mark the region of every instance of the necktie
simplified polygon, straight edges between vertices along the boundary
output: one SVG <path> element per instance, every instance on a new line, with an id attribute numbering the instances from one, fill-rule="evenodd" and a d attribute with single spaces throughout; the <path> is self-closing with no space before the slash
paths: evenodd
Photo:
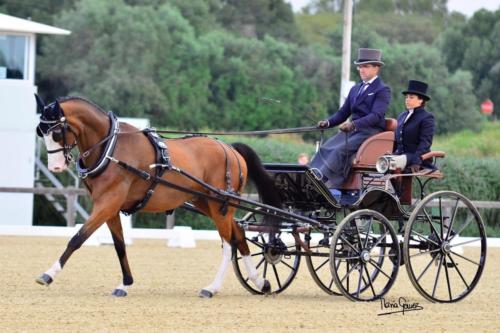
<path id="1" fill-rule="evenodd" d="M 406 123 L 409 119 L 413 113 L 414 112 L 413 110 L 409 110 L 408 113 L 407 117 L 405 118 L 404 123 Z"/>
<path id="2" fill-rule="evenodd" d="M 363 84 L 358 91 L 357 96 L 356 94 L 356 99 L 358 99 L 363 93 L 367 88 L 369 84 L 370 83 L 363 83 Z"/>

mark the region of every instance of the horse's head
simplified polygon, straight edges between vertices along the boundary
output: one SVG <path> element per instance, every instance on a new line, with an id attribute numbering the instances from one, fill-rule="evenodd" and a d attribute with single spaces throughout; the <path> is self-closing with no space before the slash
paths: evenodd
<path id="1" fill-rule="evenodd" d="M 47 149 L 48 157 L 48 167 L 51 172 L 62 172 L 67 169 L 68 164 L 74 159 L 70 152 L 76 145 L 76 135 L 69 125 L 62 109 L 58 101 L 46 105 L 39 96 L 35 94 L 38 109 L 40 113 L 40 122 L 38 125 L 36 130 L 38 135 L 43 138 Z M 71 132 L 74 141 L 72 144 L 68 144 L 68 132 Z"/>

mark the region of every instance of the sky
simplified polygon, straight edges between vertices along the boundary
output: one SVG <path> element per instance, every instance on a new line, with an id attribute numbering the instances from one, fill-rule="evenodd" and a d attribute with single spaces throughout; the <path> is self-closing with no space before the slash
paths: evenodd
<path id="1" fill-rule="evenodd" d="M 448 0 L 448 11 L 457 11 L 462 13 L 468 17 L 472 16 L 474 12 L 482 8 L 492 11 L 499 9 L 500 5 L 500 0 Z M 297 12 L 301 10 L 301 8 L 308 4 L 311 0 L 285 0 L 285 2 L 291 3 L 294 11 Z"/>

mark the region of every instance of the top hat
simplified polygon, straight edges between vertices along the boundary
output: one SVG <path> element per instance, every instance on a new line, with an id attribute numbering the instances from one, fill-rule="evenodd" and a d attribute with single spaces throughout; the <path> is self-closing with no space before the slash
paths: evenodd
<path id="1" fill-rule="evenodd" d="M 409 94 L 413 94 L 417 95 L 421 97 L 426 101 L 430 100 L 431 98 L 427 94 L 427 90 L 428 86 L 427 83 L 421 81 L 415 80 L 409 80 L 407 90 L 403 91 L 402 94 L 404 95 Z"/>
<path id="2" fill-rule="evenodd" d="M 370 64 L 375 64 L 379 66 L 383 66 L 385 65 L 381 60 L 382 51 L 378 49 L 361 48 L 359 49 L 358 50 L 358 58 L 354 63 L 355 65 Z"/>

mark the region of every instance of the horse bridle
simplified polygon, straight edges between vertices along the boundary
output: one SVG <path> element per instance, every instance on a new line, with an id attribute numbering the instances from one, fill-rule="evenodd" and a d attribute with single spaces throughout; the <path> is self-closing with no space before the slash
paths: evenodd
<path id="1" fill-rule="evenodd" d="M 57 142 L 63 140 L 63 145 L 61 148 L 50 150 L 46 150 L 48 154 L 58 153 L 62 151 L 67 165 L 75 161 L 75 160 L 71 152 L 73 148 L 77 146 L 77 135 L 68 123 L 63 111 L 60 107 L 58 101 L 45 106 L 39 104 L 39 108 L 44 107 L 40 118 L 40 122 L 36 129 L 38 137 L 42 137 L 52 135 L 52 139 Z M 49 119 L 45 116 L 46 110 L 54 111 L 55 108 L 57 113 L 55 119 Z M 68 144 L 66 136 L 67 132 L 72 132 L 75 141 L 71 144 Z"/>

